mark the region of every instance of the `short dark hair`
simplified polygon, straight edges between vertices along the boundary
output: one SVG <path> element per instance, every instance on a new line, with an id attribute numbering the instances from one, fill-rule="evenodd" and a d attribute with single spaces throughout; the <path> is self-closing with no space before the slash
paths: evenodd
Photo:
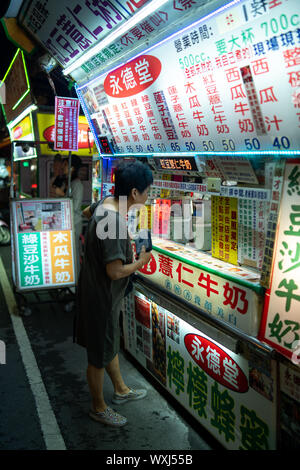
<path id="1" fill-rule="evenodd" d="M 137 160 L 133 162 L 127 162 L 125 161 L 118 165 L 115 171 L 115 189 L 114 196 L 118 198 L 120 196 L 129 196 L 132 189 L 136 188 L 142 194 L 148 186 L 149 187 L 153 182 L 153 178 L 152 173 L 148 165 Z"/>

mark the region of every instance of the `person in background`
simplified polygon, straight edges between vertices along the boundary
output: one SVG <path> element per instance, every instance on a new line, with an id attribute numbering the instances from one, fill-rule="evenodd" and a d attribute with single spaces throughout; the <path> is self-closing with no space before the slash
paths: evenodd
<path id="1" fill-rule="evenodd" d="M 113 196 L 109 196 L 91 206 L 84 212 L 89 220 L 86 234 L 84 256 L 79 278 L 77 294 L 76 311 L 75 342 L 86 348 L 88 361 L 87 374 L 87 379 L 92 399 L 92 406 L 89 412 L 89 416 L 96 421 L 115 427 L 121 427 L 127 423 L 127 419 L 110 408 L 105 402 L 103 393 L 104 371 L 108 373 L 114 388 L 113 403 L 120 404 L 144 398 L 147 390 L 133 390 L 126 385 L 120 371 L 118 354 L 120 346 L 120 328 L 119 321 L 121 306 L 130 276 L 149 262 L 152 254 L 143 248 L 137 260 L 133 262 L 133 254 L 126 222 L 126 216 L 130 208 L 135 204 L 144 205 L 148 196 L 148 189 L 153 181 L 152 173 L 148 166 L 138 161 L 131 163 L 126 163 L 117 168 L 115 174 L 115 192 Z M 107 236 L 101 236 L 99 229 L 102 225 Z M 125 204 L 120 199 L 121 195 L 125 197 Z"/>
<path id="2" fill-rule="evenodd" d="M 53 165 L 53 171 L 52 169 L 53 174 L 50 180 L 49 197 L 53 198 L 61 196 L 65 197 L 65 192 L 67 184 L 67 178 L 65 174 L 64 173 L 64 168 L 63 161 L 59 153 L 54 156 Z"/>

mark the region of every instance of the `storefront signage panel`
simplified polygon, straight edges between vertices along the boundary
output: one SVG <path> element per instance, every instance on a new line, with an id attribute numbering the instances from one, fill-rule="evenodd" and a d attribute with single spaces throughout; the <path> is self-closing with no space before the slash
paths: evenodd
<path id="1" fill-rule="evenodd" d="M 80 66 L 71 72 L 72 77 L 78 84 L 85 83 L 88 78 L 98 76 L 99 74 L 107 71 L 130 59 L 134 55 L 140 54 L 145 48 L 145 43 L 150 47 L 167 38 L 172 34 L 192 23 L 194 19 L 202 17 L 214 11 L 225 3 L 221 0 L 195 0 L 191 1 L 173 0 L 169 0 L 157 10 L 153 12 L 134 26 L 130 28 L 122 35 L 91 58 L 87 60 Z"/>
<path id="2" fill-rule="evenodd" d="M 77 90 L 84 98 L 87 93 L 94 106 L 88 105 L 88 111 L 94 119 L 99 115 L 107 120 L 114 137 L 117 153 L 141 152 L 177 152 L 181 151 L 214 152 L 299 150 L 299 95 L 297 89 L 299 81 L 299 36 L 297 32 L 300 22 L 297 0 L 257 2 L 244 0 L 232 8 L 180 33 L 165 43 L 133 59 L 121 67 Z M 94 90 L 104 86 L 108 105 L 98 103 Z"/>
<path id="3" fill-rule="evenodd" d="M 94 143 L 93 133 L 89 130 L 89 126 L 87 120 L 85 116 L 78 116 L 78 150 L 73 152 L 78 155 L 82 155 L 92 154 L 92 150 Z M 47 141 L 53 143 L 55 135 L 55 118 L 54 114 L 49 114 L 37 113 L 37 120 L 39 136 L 41 141 Z M 44 155 L 53 155 L 54 151 L 46 144 L 40 144 L 41 154 Z M 60 155 L 68 155 L 68 151 L 60 151 Z"/>
<path id="4" fill-rule="evenodd" d="M 7 124 L 18 118 L 24 110 L 30 106 L 33 102 L 30 90 L 30 86 L 23 52 L 19 49 L 18 49 L 3 79 L 3 83 L 0 82 L 0 87 L 5 87 L 3 92 L 1 88 L 0 94 L 1 100 L 4 99 L 3 104 L 4 113 Z"/>
<path id="5" fill-rule="evenodd" d="M 20 16 L 21 23 L 50 53 L 63 67 L 68 66 L 84 54 L 91 48 L 123 23 L 128 18 L 146 4 L 148 0 L 141 0 L 137 2 L 133 0 L 100 0 L 96 1 L 80 0 L 47 0 L 43 2 L 38 0 L 34 0 L 28 8 Z"/>
<path id="6" fill-rule="evenodd" d="M 260 318 L 260 311 L 259 296 L 250 288 L 233 281 L 234 280 L 227 279 L 195 266 L 176 259 L 169 255 L 158 252 L 154 249 L 152 253 L 150 262 L 146 265 L 139 272 L 142 276 L 159 285 L 168 291 L 180 298 L 221 321 L 223 321 L 253 336 L 257 336 Z"/>
<path id="7" fill-rule="evenodd" d="M 300 394 L 300 369 L 293 366 L 280 363 L 280 397 L 279 401 L 280 405 L 280 413 L 281 441 L 283 444 L 284 448 L 292 448 L 294 449 L 299 448 L 300 442 L 300 425 L 299 416 Z"/>
<path id="8" fill-rule="evenodd" d="M 294 361 L 300 350 L 300 320 L 299 316 L 300 306 L 300 192 L 300 163 L 298 159 L 297 161 L 287 163 L 285 168 L 284 181 L 280 206 L 279 220 L 274 250 L 275 254 L 271 279 L 270 289 L 267 293 L 262 330 L 263 339 L 284 355 Z"/>
<path id="9" fill-rule="evenodd" d="M 14 147 L 14 159 L 15 161 L 26 158 L 34 157 L 37 155 L 35 147 L 30 147 L 24 151 L 22 145 L 18 146 L 17 143 L 18 140 L 23 141 L 34 141 L 35 137 L 31 113 L 30 113 L 12 128 L 9 125 L 8 127 L 10 134 L 10 139 L 15 142 Z"/>
<path id="10" fill-rule="evenodd" d="M 124 319 L 125 347 L 186 409 L 198 421 L 228 449 L 267 450 L 276 449 L 276 368 L 274 362 L 262 365 L 232 351 L 192 326 L 136 289 L 125 298 L 125 315 Z M 144 314 L 141 319 L 141 303 Z"/>
<path id="11" fill-rule="evenodd" d="M 78 99 L 61 97 L 55 96 L 55 119 L 54 142 L 54 150 L 74 151 L 78 151 L 78 121 L 80 104 Z"/>
<path id="12" fill-rule="evenodd" d="M 52 287 L 73 286 L 75 282 L 74 262 L 76 254 L 74 248 L 72 222 L 71 200 L 65 199 L 53 199 L 51 200 L 18 200 L 12 201 L 13 233 L 15 272 L 16 287 L 18 291 L 42 289 Z"/>

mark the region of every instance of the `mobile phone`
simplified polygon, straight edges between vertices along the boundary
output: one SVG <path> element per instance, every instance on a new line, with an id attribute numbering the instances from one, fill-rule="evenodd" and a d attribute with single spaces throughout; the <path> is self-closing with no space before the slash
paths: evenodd
<path id="1" fill-rule="evenodd" d="M 142 249 L 142 246 L 145 246 L 146 252 L 150 252 L 152 249 L 152 243 L 151 234 L 150 230 L 143 230 L 139 236 L 135 239 L 136 253 L 139 257 L 139 255 Z"/>

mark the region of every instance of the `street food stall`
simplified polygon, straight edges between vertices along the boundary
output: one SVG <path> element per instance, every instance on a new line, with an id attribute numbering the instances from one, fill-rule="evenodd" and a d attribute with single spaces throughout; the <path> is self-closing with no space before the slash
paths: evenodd
<path id="1" fill-rule="evenodd" d="M 135 212 L 138 228 L 151 230 L 153 247 L 151 260 L 139 273 L 132 292 L 124 300 L 123 322 L 125 348 L 194 418 L 228 449 L 262 450 L 297 448 L 300 442 L 299 412 L 300 396 L 299 342 L 300 262 L 299 226 L 300 222 L 299 49 L 299 6 L 297 0 L 247 0 L 195 2 L 142 2 L 137 11 L 125 12 L 128 2 L 111 3 L 107 21 L 96 27 L 92 20 L 104 16 L 99 2 L 84 10 L 80 1 L 44 15 L 54 23 L 46 31 L 42 26 L 31 33 L 49 47 L 68 75 L 76 81 L 76 90 L 100 155 L 94 158 L 94 200 L 114 192 L 113 169 L 120 160 L 136 158 L 148 163 L 153 172 L 154 180 L 145 208 Z M 68 38 L 69 47 L 63 47 L 63 30 Z M 84 15 L 92 17 L 91 22 L 80 23 Z M 75 24 L 80 43 L 73 35 Z M 30 30 L 28 18 L 22 22 Z M 65 21 L 70 21 L 68 32 Z"/>
<path id="2" fill-rule="evenodd" d="M 68 151 L 57 152 L 53 147 L 54 139 L 55 118 L 53 107 L 36 105 L 30 84 L 24 52 L 19 48 L 14 56 L 10 65 L 2 81 L 1 91 L 6 96 L 3 101 L 2 108 L 10 135 L 12 146 L 15 179 L 14 177 L 15 193 L 23 197 L 55 197 L 51 192 L 51 181 L 54 175 L 54 158 L 57 153 L 62 157 L 68 157 Z M 78 151 L 73 152 L 82 159 L 82 166 L 80 174 L 84 187 L 84 197 L 83 204 L 87 205 L 90 200 L 92 165 L 92 160 L 94 141 L 85 116 L 80 115 L 78 119 Z"/>

